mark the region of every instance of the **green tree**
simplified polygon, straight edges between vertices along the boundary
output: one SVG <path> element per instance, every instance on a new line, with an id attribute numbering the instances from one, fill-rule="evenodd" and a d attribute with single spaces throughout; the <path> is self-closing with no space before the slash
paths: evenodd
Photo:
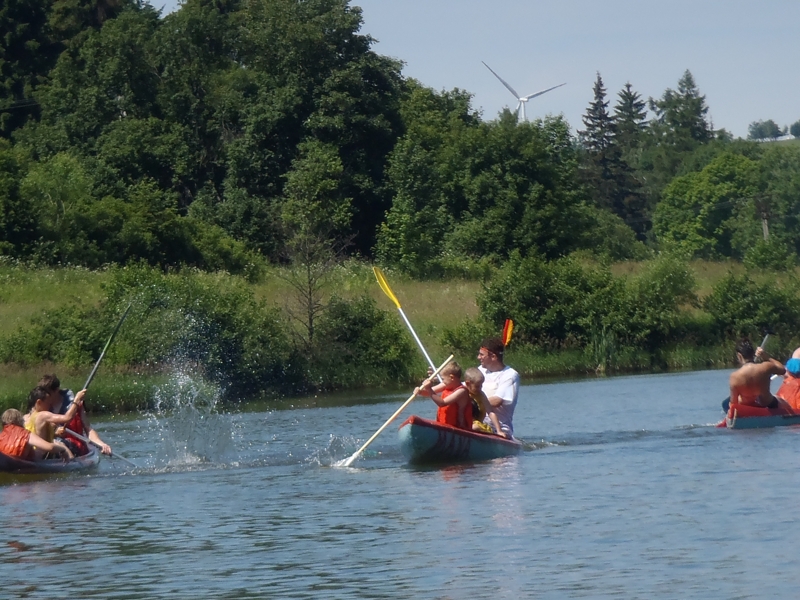
<path id="1" fill-rule="evenodd" d="M 800 120 L 797 121 L 790 126 L 789 131 L 792 136 L 796 138 L 800 138 Z"/>
<path id="2" fill-rule="evenodd" d="M 36 88 L 44 82 L 61 49 L 52 42 L 48 22 L 48 14 L 49 2 L 38 0 L 5 0 L 0 6 L 0 136 L 9 138 L 12 132 L 24 124 L 29 117 L 38 115 L 38 106 L 33 94 Z"/>
<path id="3" fill-rule="evenodd" d="M 642 239 L 647 228 L 645 213 L 645 204 L 632 170 L 624 158 L 621 145 L 618 140 L 618 126 L 616 120 L 609 113 L 605 89 L 599 72 L 593 89 L 594 98 L 583 118 L 586 129 L 579 132 L 586 152 L 583 168 L 584 179 L 592 197 L 598 205 L 613 212 L 631 225 Z M 632 104 L 624 122 L 626 135 L 632 135 L 631 126 L 638 127 L 636 120 L 637 102 L 636 97 L 630 97 Z"/>
<path id="4" fill-rule="evenodd" d="M 642 136 L 647 127 L 646 116 L 647 116 L 646 103 L 638 92 L 633 90 L 629 81 L 618 94 L 617 102 L 614 108 L 614 120 L 616 127 L 616 140 L 624 152 L 629 152 L 638 147 L 641 142 Z"/>
<path id="5" fill-rule="evenodd" d="M 765 121 L 756 121 L 751 123 L 748 127 L 748 139 L 755 140 L 774 139 L 786 133 L 772 120 L 770 119 Z"/>
<path id="6" fill-rule="evenodd" d="M 693 149 L 697 144 L 707 142 L 713 138 L 713 131 L 707 118 L 708 108 L 705 101 L 705 96 L 700 94 L 690 70 L 686 70 L 678 83 L 677 90 L 667 89 L 659 100 L 655 100 L 651 98 L 649 102 L 650 108 L 655 114 L 654 128 L 659 136 L 667 143 L 682 149 Z"/>
<path id="7" fill-rule="evenodd" d="M 701 171 L 675 178 L 664 191 L 663 198 L 656 208 L 653 228 L 661 247 L 675 250 L 686 256 L 710 258 L 732 255 L 731 241 L 733 224 L 730 220 L 747 201 L 759 193 L 760 180 L 758 163 L 744 156 L 727 153 L 717 157 Z"/>

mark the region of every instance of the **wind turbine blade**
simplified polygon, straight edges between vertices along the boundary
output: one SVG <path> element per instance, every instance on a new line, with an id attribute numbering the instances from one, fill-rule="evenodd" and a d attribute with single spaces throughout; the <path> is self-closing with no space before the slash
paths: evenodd
<path id="1" fill-rule="evenodd" d="M 566 81 L 565 83 L 560 84 L 541 91 L 535 93 L 527 96 L 525 96 L 525 100 L 529 100 L 533 98 L 537 97 L 546 93 L 561 86 L 566 85 Z"/>
<path id="2" fill-rule="evenodd" d="M 496 73 L 484 62 L 482 62 L 486 68 L 490 70 L 495 77 L 512 93 L 517 100 L 521 98 L 519 94 L 505 81 Z"/>

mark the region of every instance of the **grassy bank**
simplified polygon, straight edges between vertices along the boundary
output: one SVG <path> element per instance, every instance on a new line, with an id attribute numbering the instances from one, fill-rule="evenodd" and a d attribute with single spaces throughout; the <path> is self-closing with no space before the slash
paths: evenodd
<path id="1" fill-rule="evenodd" d="M 554 351 L 511 345 L 507 360 L 526 378 L 574 375 L 725 367 L 731 364 L 731 350 L 727 346 L 701 347 L 688 343 L 661 349 L 655 357 L 636 349 L 563 349 Z M 0 262 L 0 341 L 30 324 L 32 319 L 69 305 L 98 307 L 107 296 L 111 280 L 109 270 L 91 271 L 73 268 L 39 269 Z M 450 353 L 452 348 L 444 347 L 442 332 L 478 315 L 476 295 L 481 289 L 481 282 L 472 280 L 417 281 L 387 271 L 388 281 L 434 361 Z M 117 412 L 150 407 L 155 402 L 153 389 L 164 384 L 168 376 L 159 371 L 160 365 L 140 367 L 104 365 L 107 377 L 102 372 L 92 385 L 93 411 Z M 22 407 L 29 391 L 44 372 L 57 372 L 66 386 L 79 389 L 91 367 L 90 363 L 69 367 L 59 364 L 0 365 L 0 408 Z M 367 295 L 393 320 L 400 324 L 395 305 L 380 291 L 369 265 L 353 262 L 337 267 L 331 274 L 325 293 L 325 302 L 333 296 L 351 299 Z M 282 314 L 300 309 L 291 287 L 280 270 L 272 269 L 264 272 L 257 282 L 247 284 L 256 299 L 262 300 Z M 744 267 L 738 263 L 696 261 L 690 264 L 698 283 L 698 295 L 705 296 L 728 272 L 744 273 Z M 643 268 L 643 263 L 627 262 L 612 266 L 614 276 L 635 275 Z M 221 275 L 197 272 L 191 277 L 220 286 Z M 456 358 L 464 364 L 474 364 L 474 353 L 464 350 Z M 415 369 L 424 365 L 412 341 Z M 775 351 L 784 350 L 779 339 L 772 342 Z M 769 274 L 755 276 L 769 278 Z"/>

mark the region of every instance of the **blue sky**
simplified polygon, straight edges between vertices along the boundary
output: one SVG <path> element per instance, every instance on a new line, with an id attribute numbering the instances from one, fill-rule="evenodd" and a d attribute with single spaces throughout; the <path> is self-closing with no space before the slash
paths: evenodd
<path id="1" fill-rule="evenodd" d="M 715 128 L 724 128 L 743 138 L 751 121 L 773 118 L 781 127 L 800 120 L 800 45 L 797 41 L 800 24 L 800 2 L 789 0 L 494 0 L 354 0 L 350 4 L 363 7 L 363 31 L 376 39 L 375 51 L 405 61 L 404 74 L 438 90 L 458 87 L 474 94 L 473 105 L 482 111 L 485 119 L 493 119 L 504 106 L 517 106 L 509 91 L 480 63 L 484 61 L 521 94 L 529 94 L 563 82 L 568 84 L 531 101 L 527 110 L 529 118 L 562 113 L 575 130 L 583 127 L 581 118 L 591 100 L 594 80 L 599 70 L 613 106 L 618 91 L 629 81 L 643 97 L 660 97 L 666 88 L 675 88 L 684 71 L 689 68 L 706 99 Z M 177 0 L 154 0 L 152 4 L 169 12 L 178 6 Z"/>

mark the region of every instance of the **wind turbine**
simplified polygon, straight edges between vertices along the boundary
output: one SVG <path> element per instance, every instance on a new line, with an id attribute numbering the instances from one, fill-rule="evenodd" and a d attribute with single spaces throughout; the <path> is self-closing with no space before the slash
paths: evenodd
<path id="1" fill-rule="evenodd" d="M 521 114 L 523 120 L 527 121 L 525 106 L 528 101 L 566 84 L 564 83 L 557 85 L 535 93 L 525 96 L 521 96 L 505 81 L 484 62 L 482 61 L 484 65 L 514 96 L 518 100 L 518 104 L 515 110 L 518 116 L 518 122 L 520 114 Z"/>

